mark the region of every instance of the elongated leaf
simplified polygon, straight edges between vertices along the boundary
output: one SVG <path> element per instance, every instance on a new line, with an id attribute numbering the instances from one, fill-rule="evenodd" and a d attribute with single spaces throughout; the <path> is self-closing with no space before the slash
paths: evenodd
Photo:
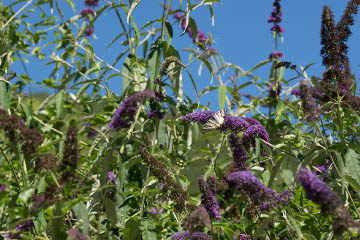
<path id="1" fill-rule="evenodd" d="M 11 94 L 11 90 L 8 84 L 4 82 L 0 82 L 0 109 L 8 110 Z"/>
<path id="2" fill-rule="evenodd" d="M 82 232 L 86 235 L 88 235 L 89 231 L 89 218 L 88 211 L 84 203 L 82 202 L 81 202 L 77 204 L 73 208 L 76 215 L 80 220 L 81 218 L 82 224 Z"/>
<path id="3" fill-rule="evenodd" d="M 124 94 L 125 90 L 128 88 L 133 76 L 133 72 L 131 64 L 131 59 L 133 59 L 135 55 L 129 54 L 125 60 L 124 60 L 122 68 L 123 77 L 122 80 L 122 94 Z"/>
<path id="4" fill-rule="evenodd" d="M 344 156 L 345 158 L 345 164 L 347 173 L 360 185 L 360 155 L 357 153 L 352 149 L 348 149 Z"/>
<path id="5" fill-rule="evenodd" d="M 123 238 L 121 239 L 128 240 L 135 240 L 138 238 L 140 225 L 140 221 L 135 217 L 132 217 L 134 218 L 130 218 L 126 223 L 125 228 L 123 235 Z"/>
<path id="6" fill-rule="evenodd" d="M 340 153 L 336 151 L 335 153 L 336 155 L 337 165 L 339 172 L 339 173 L 341 180 L 342 190 L 342 194 L 344 193 L 344 189 L 345 175 L 345 170 L 343 158 L 341 157 Z M 349 159 L 349 156 L 348 157 Z"/>
<path id="7" fill-rule="evenodd" d="M 103 201 L 103 205 L 105 209 L 105 211 L 107 218 L 113 226 L 116 226 L 118 219 L 116 210 L 116 205 L 114 201 L 108 198 L 105 198 Z"/>
<path id="8" fill-rule="evenodd" d="M 56 99 L 56 118 L 59 119 L 61 115 L 63 110 L 64 100 L 65 91 L 63 90 L 62 90 L 57 94 Z"/>
<path id="9" fill-rule="evenodd" d="M 161 50 L 162 44 L 160 43 L 160 39 L 158 39 L 151 45 L 149 54 L 148 63 L 148 64 L 150 68 L 150 76 L 149 80 L 148 85 L 151 89 L 155 79 L 157 78 L 160 67 L 161 59 Z"/>
<path id="10" fill-rule="evenodd" d="M 142 239 L 145 240 L 149 240 L 156 239 L 155 225 L 153 221 L 149 220 L 147 221 L 142 221 L 141 231 L 142 233 Z"/>
<path id="11" fill-rule="evenodd" d="M 219 107 L 220 109 L 224 109 L 225 105 L 225 101 L 227 92 L 227 90 L 226 86 L 222 85 L 218 87 L 218 99 Z"/>

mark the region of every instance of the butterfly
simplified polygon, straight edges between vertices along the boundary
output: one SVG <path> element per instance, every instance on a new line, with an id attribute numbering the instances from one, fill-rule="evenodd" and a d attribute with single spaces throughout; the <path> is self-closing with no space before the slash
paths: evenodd
<path id="1" fill-rule="evenodd" d="M 226 115 L 226 109 L 221 109 L 221 110 L 215 113 L 204 125 L 202 131 L 204 132 L 219 129 L 222 125 L 224 123 L 224 119 Z"/>

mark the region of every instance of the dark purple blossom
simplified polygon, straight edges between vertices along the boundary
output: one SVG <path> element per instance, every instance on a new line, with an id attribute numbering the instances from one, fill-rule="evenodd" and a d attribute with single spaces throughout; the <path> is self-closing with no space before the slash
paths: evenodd
<path id="1" fill-rule="evenodd" d="M 112 184 L 117 185 L 118 184 L 115 174 L 111 171 L 109 171 L 107 175 L 108 178 Z"/>
<path id="2" fill-rule="evenodd" d="M 197 42 L 204 43 L 205 45 L 209 45 L 210 43 L 209 38 L 205 36 L 205 35 L 202 31 L 198 30 L 197 35 L 197 40 L 193 34 L 192 30 L 190 26 L 186 26 L 186 20 L 183 14 L 179 13 L 177 13 L 173 15 L 176 20 L 180 23 L 181 27 L 184 31 L 188 33 L 189 37 L 192 38 L 194 43 Z"/>
<path id="3" fill-rule="evenodd" d="M 148 211 L 149 213 L 155 216 L 161 214 L 164 210 L 164 209 L 160 207 L 161 208 L 153 207 L 149 210 Z"/>
<path id="4" fill-rule="evenodd" d="M 301 82 L 300 80 L 300 85 L 299 90 L 294 90 L 291 92 L 292 94 L 300 97 L 302 104 L 303 110 L 305 115 L 305 119 L 308 121 L 313 121 L 317 119 L 319 117 L 320 113 L 319 109 L 315 100 L 311 93 L 310 89 L 307 85 L 306 81 L 302 80 Z"/>
<path id="5" fill-rule="evenodd" d="M 278 33 L 284 33 L 284 28 L 282 26 L 278 25 L 275 25 L 271 27 L 270 30 Z"/>
<path id="6" fill-rule="evenodd" d="M 327 184 L 325 183 L 314 174 L 304 168 L 301 168 L 298 173 L 297 176 L 302 185 L 308 199 L 322 206 L 322 209 L 326 211 L 334 209 L 341 201 L 337 195 L 333 192 L 331 190 Z"/>
<path id="7" fill-rule="evenodd" d="M 158 110 L 154 110 L 154 111 L 149 112 L 148 117 L 150 119 L 156 118 L 161 119 L 163 119 L 164 115 L 164 113 L 163 113 Z"/>
<path id="8" fill-rule="evenodd" d="M 172 235 L 170 239 L 173 240 L 184 240 L 188 239 L 201 240 L 212 240 L 212 237 L 204 233 L 200 232 L 195 232 L 191 234 L 189 231 L 181 231 L 183 232 L 178 232 Z"/>
<path id="9" fill-rule="evenodd" d="M 256 138 L 260 138 L 267 142 L 270 142 L 270 138 L 268 133 L 265 128 L 261 125 L 257 124 L 256 125 L 252 125 L 250 126 L 244 131 L 243 136 L 243 140 L 249 139 L 253 144 L 255 139 Z"/>
<path id="10" fill-rule="evenodd" d="M 84 0 L 84 4 L 88 6 L 92 6 L 92 7 L 100 5 L 99 4 L 99 0 Z"/>
<path id="11" fill-rule="evenodd" d="M 215 111 L 198 111 L 196 112 L 195 112 L 188 114 L 181 119 L 188 122 L 200 122 L 201 124 L 205 124 L 215 113 Z"/>
<path id="12" fill-rule="evenodd" d="M 230 134 L 229 137 L 229 142 L 232 152 L 233 157 L 233 161 L 235 164 L 236 165 L 234 167 L 238 170 L 247 170 L 248 168 L 246 161 L 248 158 L 244 147 L 241 140 L 238 135 L 234 134 Z"/>
<path id="13" fill-rule="evenodd" d="M 267 187 L 256 178 L 251 172 L 247 171 L 237 171 L 239 172 L 234 172 L 227 176 L 227 180 L 231 183 L 235 185 L 236 189 L 246 196 L 250 198 L 254 205 L 259 207 L 263 210 L 269 210 L 280 205 L 286 205 L 291 199 L 291 194 L 288 190 L 276 195 L 276 192 L 270 188 Z"/>
<path id="14" fill-rule="evenodd" d="M 205 181 L 204 180 L 203 176 L 200 176 L 198 180 L 199 187 L 201 194 L 202 205 L 203 205 L 208 212 L 208 213 L 210 217 L 216 219 L 218 222 L 221 218 L 220 211 L 220 208 L 217 203 L 214 192 L 211 189 L 208 183 Z"/>
<path id="15" fill-rule="evenodd" d="M 280 0 L 275 0 L 273 4 L 274 8 L 272 12 L 271 11 L 271 15 L 268 19 L 268 23 L 273 23 L 273 26 L 271 27 L 271 31 L 274 31 L 278 33 L 283 33 L 284 31 L 283 27 L 280 26 L 279 23 L 282 22 L 282 17 L 281 19 L 282 14 L 280 2 Z"/>
<path id="16" fill-rule="evenodd" d="M 261 125 L 261 124 L 257 119 L 251 118 L 244 118 L 244 120 L 245 120 L 251 125 Z"/>
<path id="17" fill-rule="evenodd" d="M 272 82 L 268 90 L 269 92 L 269 96 L 273 98 L 279 97 L 280 95 L 280 94 L 282 87 L 281 83 L 276 82 Z"/>
<path id="18" fill-rule="evenodd" d="M 68 236 L 69 240 L 87 240 L 88 238 L 77 230 L 78 229 L 73 228 L 68 231 Z"/>
<path id="19" fill-rule="evenodd" d="M 32 220 L 29 220 L 27 221 L 22 224 L 20 224 L 16 226 L 16 230 L 20 232 L 27 232 L 31 230 L 34 226 L 34 224 Z"/>
<path id="20" fill-rule="evenodd" d="M 249 126 L 248 122 L 243 119 L 238 118 L 230 115 L 226 115 L 224 119 L 224 122 L 222 126 L 221 127 L 222 130 L 224 131 L 228 129 L 229 129 L 233 132 L 243 131 L 245 129 Z"/>
<path id="21" fill-rule="evenodd" d="M 23 240 L 23 239 L 20 235 L 19 233 L 6 233 L 4 236 L 5 239 L 12 239 Z"/>
<path id="22" fill-rule="evenodd" d="M 121 105 L 117 110 L 114 115 L 113 119 L 109 125 L 108 128 L 112 130 L 119 130 L 123 128 L 128 128 L 131 126 L 131 122 L 135 120 L 135 115 L 138 109 L 139 104 L 137 104 L 145 99 L 155 99 L 155 92 L 151 90 L 144 90 L 144 91 L 136 93 L 125 99 Z"/>
<path id="23" fill-rule="evenodd" d="M 80 11 L 80 15 L 83 17 L 88 17 L 88 15 L 96 16 L 95 15 L 95 11 L 91 8 L 85 8 Z"/>
<path id="24" fill-rule="evenodd" d="M 269 55 L 269 59 L 278 59 L 282 57 L 284 57 L 284 56 L 283 52 L 279 51 L 274 51 Z"/>
<path id="25" fill-rule="evenodd" d="M 238 235 L 234 234 L 233 239 L 236 240 L 251 240 L 251 237 L 250 236 L 246 234 L 242 234 Z"/>
<path id="26" fill-rule="evenodd" d="M 94 33 L 94 28 L 92 27 L 87 27 L 85 31 L 85 34 L 88 36 L 92 36 Z"/>
<path id="27" fill-rule="evenodd" d="M 1 192 L 8 188 L 6 185 L 2 184 L 0 184 L 0 192 Z"/>

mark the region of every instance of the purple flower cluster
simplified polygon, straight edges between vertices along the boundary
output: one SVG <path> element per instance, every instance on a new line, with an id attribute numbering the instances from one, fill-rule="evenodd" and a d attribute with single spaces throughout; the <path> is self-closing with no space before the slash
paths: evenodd
<path id="1" fill-rule="evenodd" d="M 204 180 L 203 176 L 200 176 L 198 180 L 199 187 L 201 194 L 202 205 L 203 205 L 206 210 L 207 210 L 210 217 L 216 219 L 216 221 L 218 221 L 222 218 L 219 212 L 220 212 L 220 208 L 217 203 L 215 196 L 215 192 L 212 186 L 211 188 L 208 183 Z"/>
<path id="2" fill-rule="evenodd" d="M 155 118 L 159 119 L 163 119 L 164 115 L 164 113 L 163 113 L 156 109 L 156 110 L 149 112 L 148 117 L 150 119 L 155 119 Z"/>
<path id="3" fill-rule="evenodd" d="M 94 16 L 95 16 L 95 11 L 91 8 L 85 8 L 80 11 L 80 15 L 83 17 L 88 17 L 89 15 Z"/>
<path id="4" fill-rule="evenodd" d="M 148 209 L 148 213 L 152 214 L 154 216 L 161 214 L 164 210 L 164 208 L 159 207 L 161 208 L 152 207 L 149 211 Z"/>
<path id="5" fill-rule="evenodd" d="M 0 184 L 0 192 L 1 192 L 8 188 L 6 185 L 2 184 Z"/>
<path id="6" fill-rule="evenodd" d="M 273 51 L 271 54 L 270 52 L 269 59 L 278 59 L 284 57 L 284 56 L 283 52 L 279 51 Z"/>
<path id="7" fill-rule="evenodd" d="M 272 12 L 271 11 L 271 15 L 268 20 L 268 23 L 273 23 L 273 25 L 270 30 L 279 33 L 283 33 L 284 31 L 283 27 L 282 27 L 278 24 L 281 23 L 282 19 L 282 14 L 280 2 L 282 0 L 275 0 L 273 4 L 274 8 Z"/>
<path id="8" fill-rule="evenodd" d="M 195 232 L 191 234 L 190 231 L 181 231 L 183 232 L 178 232 L 172 235 L 170 239 L 173 240 L 184 240 L 188 239 L 201 240 L 212 240 L 212 237 L 204 233 L 200 232 Z"/>
<path id="9" fill-rule="evenodd" d="M 325 183 L 314 174 L 304 168 L 303 168 L 298 172 L 297 176 L 303 187 L 307 198 L 312 201 L 322 206 L 322 209 L 326 212 L 335 209 L 341 200 L 339 198 L 334 192 L 332 192 L 328 185 Z"/>
<path id="10" fill-rule="evenodd" d="M 229 143 L 232 151 L 233 157 L 233 161 L 235 165 L 234 167 L 239 170 L 247 170 L 248 168 L 246 162 L 246 161 L 248 158 L 244 147 L 242 143 L 243 143 L 242 140 L 238 135 L 234 134 L 230 134 L 229 137 Z"/>
<path id="11" fill-rule="evenodd" d="M 248 127 L 249 127 L 249 124 L 246 120 L 235 117 L 230 115 L 226 115 L 224 119 L 224 122 L 222 126 L 221 127 L 222 130 L 225 131 L 228 129 L 231 129 L 232 132 L 235 132 L 242 131 Z"/>
<path id="12" fill-rule="evenodd" d="M 269 92 L 269 97 L 274 98 L 275 98 L 279 97 L 282 87 L 281 83 L 276 82 L 272 82 L 268 90 Z"/>
<path id="13" fill-rule="evenodd" d="M 312 95 L 311 90 L 307 85 L 306 81 L 302 80 L 301 82 L 300 80 L 300 86 L 298 90 L 294 90 L 290 93 L 293 95 L 299 96 L 301 100 L 303 109 L 305 115 L 305 119 L 308 121 L 312 121 L 316 120 L 319 116 L 320 112 L 316 102 L 313 96 Z"/>
<path id="14" fill-rule="evenodd" d="M 99 4 L 99 0 L 84 0 L 84 4 L 88 6 L 92 6 L 92 7 L 100 5 Z"/>
<path id="15" fill-rule="evenodd" d="M 192 30 L 190 26 L 186 26 L 186 20 L 184 16 L 184 14 L 179 13 L 175 13 L 177 14 L 174 14 L 174 18 L 180 23 L 182 29 L 187 32 L 190 38 L 192 38 L 194 43 L 197 42 L 204 43 L 202 44 L 208 45 L 210 44 L 209 39 L 209 38 L 205 36 L 205 35 L 202 31 L 198 30 L 197 31 L 197 41 L 196 38 L 193 34 Z"/>
<path id="16" fill-rule="evenodd" d="M 8 233 L 4 235 L 4 238 L 7 239 L 16 239 L 21 240 L 23 239 L 20 234 L 22 232 L 27 232 L 31 231 L 32 228 L 34 228 L 34 224 L 32 220 L 29 220 L 25 222 L 16 226 L 16 233 Z"/>
<path id="17" fill-rule="evenodd" d="M 87 20 L 85 21 L 89 21 L 88 25 L 85 31 L 85 33 L 87 36 L 91 36 L 94 34 L 94 30 L 93 25 L 94 24 L 90 23 L 90 16 L 93 17 L 97 14 L 96 13 L 92 7 L 95 7 L 99 5 L 99 0 L 84 0 L 84 4 L 89 7 L 87 7 L 81 10 L 80 13 L 81 17 L 85 18 Z"/>
<path id="18" fill-rule="evenodd" d="M 111 184 L 117 185 L 118 184 L 115 174 L 111 171 L 109 171 L 107 175 L 108 179 L 110 180 Z"/>
<path id="19" fill-rule="evenodd" d="M 281 205 L 287 205 L 291 199 L 292 195 L 289 191 L 285 191 L 278 194 L 272 189 L 267 187 L 256 178 L 251 172 L 247 171 L 237 171 L 239 172 L 234 172 L 227 176 L 227 180 L 235 185 L 237 191 L 241 191 L 245 196 L 249 197 L 255 206 L 259 206 L 261 210 L 266 210 L 266 211 Z"/>
<path id="20" fill-rule="evenodd" d="M 251 237 L 250 236 L 246 234 L 242 234 L 238 235 L 234 234 L 233 239 L 236 240 L 251 240 Z"/>
<path id="21" fill-rule="evenodd" d="M 115 113 L 113 119 L 109 125 L 108 128 L 111 130 L 119 130 L 123 128 L 128 128 L 131 126 L 131 122 L 135 120 L 135 115 L 137 111 L 139 106 L 138 102 L 142 101 L 145 99 L 156 99 L 155 92 L 151 90 L 144 90 L 144 91 L 136 93 L 124 100 L 124 101 Z"/>
<path id="22" fill-rule="evenodd" d="M 87 240 L 88 238 L 77 230 L 78 229 L 73 228 L 68 231 L 68 236 L 69 240 Z"/>
<path id="23" fill-rule="evenodd" d="M 192 122 L 201 122 L 199 123 L 204 124 L 217 112 L 213 111 L 198 111 L 188 114 L 182 118 L 183 121 Z"/>

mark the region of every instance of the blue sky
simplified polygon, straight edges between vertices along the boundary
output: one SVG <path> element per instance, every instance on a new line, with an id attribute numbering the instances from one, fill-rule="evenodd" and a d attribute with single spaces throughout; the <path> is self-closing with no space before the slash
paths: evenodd
<path id="1" fill-rule="evenodd" d="M 228 0 L 214 6 L 215 23 L 212 27 L 209 11 L 206 7 L 197 8 L 190 16 L 196 20 L 198 28 L 207 34 L 211 33 L 214 40 L 213 46 L 219 52 L 226 62 L 232 63 L 248 70 L 259 62 L 268 58 L 269 53 L 274 50 L 274 43 L 270 30 L 271 24 L 266 22 L 273 8 L 272 1 L 261 1 L 257 0 L 247 1 Z M 309 0 L 297 1 L 283 0 L 281 4 L 283 13 L 284 41 L 278 48 L 286 55 L 282 60 L 288 61 L 304 66 L 311 63 L 315 63 L 307 72 L 309 76 L 321 76 L 324 69 L 321 63 L 320 48 L 320 37 L 321 13 L 324 5 L 328 5 L 334 13 L 336 22 L 340 18 L 348 1 L 330 0 L 319 0 L 315 1 Z M 110 63 L 125 49 L 119 41 L 109 49 L 105 49 L 108 44 L 115 36 L 121 32 L 121 28 L 113 10 L 105 13 L 95 22 L 95 31 L 96 37 L 90 40 L 93 45 L 97 55 Z M 158 3 L 164 1 L 148 0 L 142 0 L 134 12 L 134 18 L 136 23 L 141 26 L 148 21 L 160 17 L 162 13 L 162 9 Z M 352 72 L 358 76 L 360 72 L 360 57 L 359 53 L 360 31 L 360 14 L 355 17 L 355 24 L 351 29 L 353 33 L 348 42 Z M 30 76 L 37 81 L 44 79 L 51 69 L 45 69 L 44 62 L 32 61 L 28 65 Z M 191 40 L 186 34 L 180 37 L 181 29 L 175 25 L 174 30 L 175 37 L 173 43 L 177 49 L 193 47 Z M 197 76 L 197 69 L 200 63 L 196 63 L 189 69 L 195 77 L 199 90 L 210 84 L 210 77 L 204 68 L 202 76 Z M 76 8 L 75 14 L 65 2 L 61 5 L 67 19 L 80 12 L 84 5 L 82 0 L 74 0 Z M 209 100 L 214 109 L 218 108 L 217 101 L 217 93 L 215 92 L 204 97 L 200 103 L 206 104 Z M 194 98 L 195 94 L 189 79 L 184 73 L 184 93 Z M 110 82 L 110 86 L 113 91 L 120 94 L 121 88 L 121 78 L 113 78 Z M 254 72 L 254 76 L 258 76 L 263 80 L 267 79 L 270 65 Z M 182 62 L 188 63 L 188 52 L 181 51 Z M 15 64 L 12 69 L 18 73 L 23 71 L 19 64 Z M 179 1 L 173 0 L 172 9 L 180 8 Z M 35 22 L 37 17 L 35 12 L 32 16 Z M 101 5 L 105 4 L 105 0 L 100 0 Z M 175 23 L 174 19 L 170 17 L 170 22 Z M 184 10 L 186 1 L 182 1 Z M 117 67 L 121 69 L 121 60 Z M 224 78 L 231 75 L 230 71 Z M 246 90 L 252 92 L 251 88 Z"/>

